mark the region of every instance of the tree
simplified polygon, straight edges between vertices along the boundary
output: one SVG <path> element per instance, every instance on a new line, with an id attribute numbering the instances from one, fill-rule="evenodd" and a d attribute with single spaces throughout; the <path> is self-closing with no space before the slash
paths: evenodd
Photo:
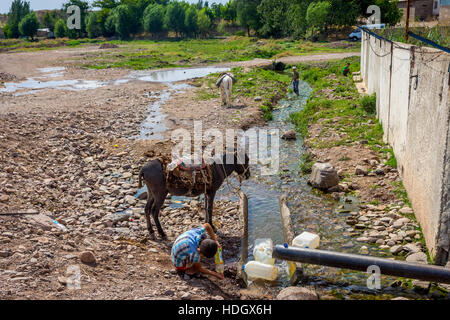
<path id="1" fill-rule="evenodd" d="M 398 7 L 398 0 L 393 1 L 385 0 L 376 0 L 375 5 L 379 6 L 381 11 L 381 23 L 389 24 L 390 25 L 394 25 L 400 21 L 402 16 L 402 12 Z"/>
<path id="2" fill-rule="evenodd" d="M 117 20 L 115 15 L 111 13 L 107 18 L 105 21 L 104 26 L 103 35 L 107 37 L 111 37 L 115 35 L 116 33 L 116 20 Z"/>
<path id="3" fill-rule="evenodd" d="M 115 17 L 115 27 L 116 31 L 121 39 L 128 39 L 132 30 L 133 20 L 132 21 L 133 18 L 128 6 L 126 5 L 119 5 L 118 7 L 114 8 L 112 13 Z"/>
<path id="4" fill-rule="evenodd" d="M 250 28 L 257 31 L 261 26 L 261 21 L 258 13 L 257 8 L 261 1 L 262 0 L 236 0 L 237 21 L 242 27 L 246 28 L 248 36 L 250 36 Z"/>
<path id="5" fill-rule="evenodd" d="M 289 29 L 288 13 L 291 5 L 291 0 L 262 0 L 258 8 L 258 12 L 261 18 L 261 25 L 260 33 L 265 36 L 270 36 L 279 37 L 287 34 L 287 30 Z"/>
<path id="6" fill-rule="evenodd" d="M 144 29 L 148 32 L 154 34 L 163 31 L 164 27 L 164 17 L 165 13 L 163 5 L 157 4 L 151 4 L 144 10 L 143 23 Z"/>
<path id="7" fill-rule="evenodd" d="M 59 19 L 55 24 L 55 30 L 54 28 L 55 37 L 60 38 L 67 36 L 67 30 L 66 21 Z"/>
<path id="8" fill-rule="evenodd" d="M 220 15 L 223 19 L 230 21 L 232 21 L 236 20 L 237 13 L 236 10 L 235 2 L 231 0 L 229 0 L 226 4 L 220 7 L 221 12 Z"/>
<path id="9" fill-rule="evenodd" d="M 194 6 L 190 6 L 186 11 L 185 16 L 185 32 L 189 35 L 196 35 L 198 31 L 198 23 L 197 25 L 198 18 L 198 14 L 197 10 Z"/>
<path id="10" fill-rule="evenodd" d="M 87 17 L 86 26 L 86 30 L 89 38 L 95 38 L 99 37 L 102 33 L 101 21 L 99 19 L 99 14 L 96 12 L 91 12 Z"/>
<path id="11" fill-rule="evenodd" d="M 211 28 L 211 21 L 205 11 L 206 8 L 204 8 L 199 12 L 197 21 L 198 29 L 199 33 L 204 37 L 206 37 L 209 32 Z"/>
<path id="12" fill-rule="evenodd" d="M 320 31 L 324 29 L 327 23 L 327 19 L 331 6 L 330 2 L 326 1 L 320 1 L 318 2 L 314 2 L 309 5 L 306 16 L 306 19 L 308 26 Z"/>
<path id="13" fill-rule="evenodd" d="M 47 11 L 44 15 L 42 19 L 43 25 L 44 27 L 48 28 L 53 31 L 55 26 L 55 20 L 53 16 L 50 11 Z"/>
<path id="14" fill-rule="evenodd" d="M 329 13 L 327 17 L 327 25 L 344 26 L 351 26 L 356 24 L 356 21 L 359 15 L 360 9 L 358 5 L 355 1 L 341 0 L 329 0 L 331 6 L 329 10 Z"/>
<path id="15" fill-rule="evenodd" d="M 13 0 L 8 14 L 8 18 L 7 23 L 5 27 L 5 36 L 8 38 L 18 38 L 20 34 L 19 29 L 19 23 L 26 15 L 30 13 L 30 3 L 25 1 L 19 0 Z"/>
<path id="16" fill-rule="evenodd" d="M 37 17 L 35 13 L 33 12 L 32 12 L 28 14 L 20 21 L 19 26 L 19 30 L 21 35 L 33 39 L 36 34 L 39 27 L 39 22 Z"/>
<path id="17" fill-rule="evenodd" d="M 177 36 L 184 30 L 185 14 L 185 10 L 183 6 L 178 2 L 172 2 L 168 4 L 166 11 L 165 19 L 165 23 L 168 29 L 174 31 L 175 31 Z"/>

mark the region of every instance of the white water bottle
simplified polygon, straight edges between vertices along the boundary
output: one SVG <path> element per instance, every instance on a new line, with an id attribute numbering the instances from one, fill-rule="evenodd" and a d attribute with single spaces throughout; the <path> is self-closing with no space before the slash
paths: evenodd
<path id="1" fill-rule="evenodd" d="M 262 279 L 270 281 L 273 281 L 277 279 L 278 273 L 278 267 L 272 265 L 266 264 L 256 261 L 249 261 L 243 268 L 247 275 L 250 279 Z"/>

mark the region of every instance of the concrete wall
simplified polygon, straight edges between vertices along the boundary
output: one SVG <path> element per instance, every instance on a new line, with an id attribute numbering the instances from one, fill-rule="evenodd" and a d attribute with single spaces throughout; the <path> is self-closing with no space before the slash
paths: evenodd
<path id="1" fill-rule="evenodd" d="M 411 201 L 416 216 L 421 225 L 430 253 L 436 257 L 436 262 L 443 263 L 447 261 L 450 248 L 449 238 L 450 194 L 450 102 L 448 98 L 450 54 L 433 48 L 417 47 L 400 43 L 391 43 L 365 34 L 362 41 L 361 74 L 369 93 L 377 93 L 377 115 L 384 128 L 384 139 L 393 147 L 397 160 L 398 168 Z"/>

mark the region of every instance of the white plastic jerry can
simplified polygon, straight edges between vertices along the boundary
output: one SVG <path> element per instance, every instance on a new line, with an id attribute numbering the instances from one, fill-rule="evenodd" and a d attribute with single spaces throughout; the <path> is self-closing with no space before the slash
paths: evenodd
<path id="1" fill-rule="evenodd" d="M 304 248 L 315 249 L 319 246 L 320 242 L 320 238 L 318 235 L 308 232 L 304 232 L 299 235 L 293 239 L 292 244 L 292 246 L 297 247 Z"/>
<path id="2" fill-rule="evenodd" d="M 278 267 L 276 266 L 271 265 L 262 263 L 257 261 L 251 261 L 244 265 L 244 270 L 249 278 L 252 279 L 262 279 L 270 281 L 273 281 L 277 279 L 278 273 Z"/>
<path id="3" fill-rule="evenodd" d="M 253 252 L 254 259 L 259 262 L 267 264 L 274 265 L 276 259 L 272 258 L 273 247 L 273 243 L 271 239 L 257 239 L 256 241 L 255 239 L 255 244 Z"/>

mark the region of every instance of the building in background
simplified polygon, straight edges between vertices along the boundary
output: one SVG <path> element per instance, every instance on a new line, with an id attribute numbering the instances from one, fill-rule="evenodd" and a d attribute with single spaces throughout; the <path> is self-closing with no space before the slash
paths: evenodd
<path id="1" fill-rule="evenodd" d="M 436 5 L 439 5 L 438 0 L 410 0 L 410 21 L 421 20 L 419 21 L 430 20 L 435 16 L 439 15 L 439 9 L 434 9 Z M 403 19 L 405 21 L 407 4 L 407 0 L 399 0 L 398 7 L 404 11 Z"/>
<path id="2" fill-rule="evenodd" d="M 450 0 L 440 0 L 439 11 L 439 23 L 443 25 L 450 25 Z"/>

